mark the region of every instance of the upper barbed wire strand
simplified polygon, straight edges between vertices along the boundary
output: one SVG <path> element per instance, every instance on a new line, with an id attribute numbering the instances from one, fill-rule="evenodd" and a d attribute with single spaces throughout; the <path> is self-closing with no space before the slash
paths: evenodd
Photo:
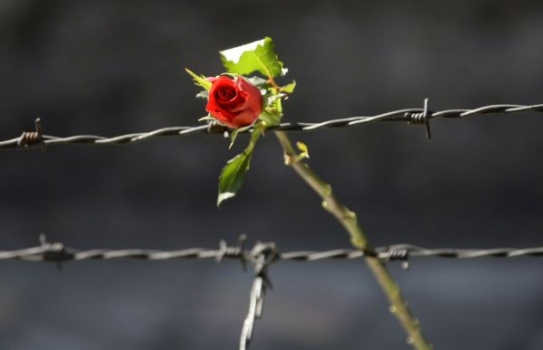
<path id="1" fill-rule="evenodd" d="M 532 112 L 543 113 L 543 104 L 527 105 L 505 104 L 496 104 L 470 109 L 452 109 L 437 111 L 432 111 L 420 108 L 402 109 L 370 116 L 362 116 L 334 119 L 316 123 L 300 122 L 287 122 L 267 129 L 272 130 L 295 132 L 306 132 L 330 128 L 344 128 L 379 121 L 387 121 L 417 123 L 421 123 L 420 116 L 424 113 L 422 122 L 426 123 L 435 118 L 455 118 L 459 119 L 472 116 L 494 114 L 510 114 Z M 48 146 L 55 146 L 75 144 L 86 145 L 125 145 L 138 143 L 154 138 L 180 136 L 201 133 L 209 133 L 209 125 L 202 125 L 198 126 L 189 126 L 167 127 L 148 132 L 126 134 L 109 137 L 94 135 L 77 135 L 62 137 L 47 135 L 41 135 L 41 125 L 39 136 L 34 132 L 24 132 L 20 137 L 0 141 L 0 150 L 26 150 Z M 31 141 L 25 140 L 25 136 L 32 135 Z M 251 131 L 250 129 L 242 132 L 246 133 Z"/>

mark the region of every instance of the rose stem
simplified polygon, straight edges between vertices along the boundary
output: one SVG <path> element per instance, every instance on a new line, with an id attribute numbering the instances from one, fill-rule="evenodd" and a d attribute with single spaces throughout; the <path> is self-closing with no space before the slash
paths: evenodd
<path id="1" fill-rule="evenodd" d="M 275 95 L 278 94 L 281 88 L 278 86 L 274 79 L 271 75 L 272 74 L 268 74 L 268 83 L 275 89 L 274 93 Z"/>
<path id="2" fill-rule="evenodd" d="M 299 158 L 291 142 L 286 133 L 277 130 L 275 133 L 285 153 L 286 164 L 291 166 L 296 172 L 323 200 L 323 208 L 336 218 L 350 235 L 352 245 L 356 248 L 365 251 L 370 251 L 371 247 L 365 234 L 362 230 L 357 221 L 356 214 L 340 203 L 336 196 L 333 194 L 331 186 L 314 173 L 312 169 L 305 162 Z M 393 278 L 383 262 L 378 258 L 374 256 L 365 256 L 365 262 L 374 275 L 389 301 L 391 311 L 397 318 L 408 335 L 408 342 L 414 349 L 421 350 L 428 350 L 432 348 L 429 342 L 425 339 L 418 321 L 411 312 L 400 291 L 399 285 Z"/>

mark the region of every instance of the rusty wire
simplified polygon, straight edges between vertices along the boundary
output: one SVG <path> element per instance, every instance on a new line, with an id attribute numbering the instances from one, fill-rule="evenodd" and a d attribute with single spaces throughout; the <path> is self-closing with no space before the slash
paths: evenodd
<path id="1" fill-rule="evenodd" d="M 359 116 L 329 120 L 317 123 L 295 122 L 282 123 L 268 129 L 275 130 L 298 132 L 306 132 L 329 128 L 342 128 L 360 125 L 372 122 L 382 121 L 405 122 L 411 124 L 421 124 L 426 126 L 427 137 L 431 137 L 429 121 L 436 118 L 459 119 L 478 115 L 501 114 L 512 114 L 530 112 L 543 113 L 543 104 L 526 105 L 508 104 L 501 104 L 491 105 L 470 109 L 453 109 L 434 111 L 429 109 L 428 99 L 424 99 L 424 108 L 407 108 L 369 116 Z M 77 135 L 61 137 L 42 134 L 41 124 L 37 121 L 36 130 L 31 132 L 23 132 L 21 136 L 0 142 L 0 150 L 42 148 L 46 146 L 55 146 L 75 144 L 94 145 L 124 145 L 137 143 L 151 139 L 170 136 L 183 136 L 193 134 L 223 134 L 229 130 L 215 125 L 187 126 L 167 127 L 148 132 L 132 133 L 109 137 L 93 135 Z M 250 132 L 250 129 L 242 132 Z"/>

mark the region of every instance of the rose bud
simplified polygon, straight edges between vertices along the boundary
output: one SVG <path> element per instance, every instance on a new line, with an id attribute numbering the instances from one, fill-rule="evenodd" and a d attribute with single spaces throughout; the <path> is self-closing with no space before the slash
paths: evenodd
<path id="1" fill-rule="evenodd" d="M 227 76 L 220 76 L 212 81 L 213 84 L 209 92 L 209 96 L 206 110 L 218 121 L 228 127 L 235 129 L 242 127 L 249 126 L 255 123 L 259 116 L 262 110 L 262 95 L 259 89 L 241 76 L 234 78 Z"/>

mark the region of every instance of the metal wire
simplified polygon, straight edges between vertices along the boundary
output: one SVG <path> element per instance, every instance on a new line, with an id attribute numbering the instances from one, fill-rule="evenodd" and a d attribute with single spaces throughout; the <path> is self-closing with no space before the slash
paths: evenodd
<path id="1" fill-rule="evenodd" d="M 156 261 L 165 260 L 194 259 L 233 259 L 242 261 L 243 263 L 250 262 L 254 264 L 258 259 L 253 250 L 247 250 L 240 246 L 229 247 L 222 240 L 219 249 L 193 248 L 174 250 L 126 249 L 99 249 L 81 250 L 68 247 L 61 243 L 49 243 L 43 240 L 41 246 L 15 250 L 0 251 L 0 260 L 20 260 L 34 262 L 40 262 L 53 261 L 58 262 L 92 260 L 107 260 L 126 259 Z M 434 249 L 420 247 L 408 244 L 397 244 L 375 248 L 371 251 L 365 251 L 349 249 L 338 249 L 323 251 L 295 251 L 282 253 L 277 251 L 273 261 L 304 261 L 311 262 L 323 260 L 342 260 L 357 259 L 367 256 L 374 256 L 386 261 L 405 261 L 412 258 L 427 258 L 432 257 L 452 259 L 467 259 L 491 257 L 496 258 L 543 257 L 543 247 L 515 248 L 465 249 L 442 248 Z"/>
<path id="2" fill-rule="evenodd" d="M 267 289 L 273 287 L 267 273 L 268 266 L 276 259 L 277 255 L 275 244 L 271 243 L 257 243 L 251 252 L 251 256 L 255 257 L 255 278 L 251 290 L 249 308 L 247 316 L 243 324 L 240 341 L 239 350 L 248 350 L 253 334 L 255 320 L 262 318 L 264 299 Z"/>
<path id="3" fill-rule="evenodd" d="M 49 243 L 43 233 L 40 237 L 40 246 L 16 250 L 0 251 L 0 261 L 19 260 L 35 262 L 56 262 L 59 269 L 65 261 L 132 259 L 151 261 L 185 259 L 235 259 L 241 261 L 244 271 L 248 261 L 255 267 L 255 277 L 251 288 L 248 312 L 242 327 L 239 350 L 248 350 L 253 336 L 255 321 L 262 317 L 265 294 L 272 286 L 268 273 L 268 268 L 272 263 L 282 260 L 305 261 L 316 261 L 334 259 L 356 259 L 369 256 L 376 257 L 385 262 L 401 261 L 404 268 L 408 268 L 408 260 L 413 257 L 437 257 L 453 259 L 465 259 L 489 257 L 505 258 L 522 257 L 543 257 L 543 247 L 536 247 L 520 249 L 510 248 L 478 249 L 429 249 L 407 244 L 402 244 L 380 247 L 366 251 L 347 249 L 339 249 L 324 251 L 299 251 L 280 253 L 274 243 L 258 243 L 249 252 L 245 247 L 246 238 L 241 236 L 237 246 L 228 246 L 225 241 L 221 241 L 218 249 L 193 248 L 176 250 L 122 249 L 101 249 L 81 250 L 67 247 L 62 243 Z M 344 128 L 379 121 L 397 121 L 412 124 L 423 124 L 426 129 L 427 137 L 431 139 L 430 120 L 436 118 L 464 118 L 470 116 L 490 114 L 509 114 L 527 112 L 543 112 L 543 104 L 533 105 L 493 105 L 470 109 L 456 109 L 437 111 L 430 111 L 428 99 L 425 99 L 423 109 L 403 109 L 370 116 L 360 116 L 330 120 L 318 123 L 283 123 L 270 129 L 275 130 L 305 132 L 328 128 Z M 91 135 L 79 135 L 60 137 L 43 134 L 40 118 L 35 120 L 35 131 L 24 132 L 18 137 L 0 142 L 0 150 L 29 149 L 39 148 L 43 151 L 49 146 L 77 144 L 92 145 L 110 145 L 133 144 L 155 138 L 170 136 L 180 136 L 198 133 L 223 134 L 229 130 L 215 124 L 199 126 L 168 127 L 148 132 L 127 134 L 110 137 Z"/>
<path id="4" fill-rule="evenodd" d="M 452 118 L 459 119 L 478 115 L 501 114 L 512 114 L 530 112 L 543 113 L 543 104 L 527 105 L 505 104 L 490 105 L 471 109 L 453 109 L 437 111 L 430 110 L 428 106 L 428 99 L 424 100 L 424 108 L 407 108 L 370 116 L 358 116 L 346 118 L 335 119 L 317 123 L 294 122 L 281 124 L 268 129 L 273 130 L 306 132 L 329 128 L 343 128 L 381 121 L 406 122 L 410 124 L 422 124 L 426 126 L 427 136 L 431 137 L 429 121 L 436 118 Z M 41 125 L 38 120 L 36 130 L 32 132 L 23 132 L 21 136 L 0 142 L 0 150 L 42 148 L 46 146 L 56 146 L 73 144 L 96 145 L 123 145 L 139 143 L 150 139 L 171 136 L 182 136 L 199 133 L 216 134 L 222 134 L 229 129 L 206 125 L 198 126 L 190 126 L 168 127 L 148 132 L 133 133 L 109 137 L 93 135 L 77 135 L 62 137 L 47 135 L 43 134 Z M 243 132 L 250 132 L 250 129 Z"/>
<path id="5" fill-rule="evenodd" d="M 335 259 L 357 259 L 366 256 L 377 257 L 385 262 L 396 261 L 401 261 L 404 268 L 408 267 L 408 259 L 412 257 L 437 257 L 453 259 L 465 259 L 489 257 L 504 258 L 525 257 L 543 257 L 543 247 L 536 247 L 520 249 L 510 248 L 476 249 L 429 249 L 407 244 L 399 244 L 380 247 L 367 251 L 348 249 L 339 249 L 324 251 L 297 251 L 280 253 L 274 243 L 263 243 L 257 242 L 250 251 L 245 248 L 246 236 L 240 236 L 237 246 L 228 246 L 225 241 L 220 241 L 218 249 L 193 248 L 178 250 L 121 249 L 117 250 L 103 249 L 80 250 L 68 247 L 59 242 L 49 243 L 44 235 L 40 234 L 40 246 L 23 249 L 6 251 L 0 251 L 0 260 L 21 260 L 35 262 L 56 262 L 59 269 L 64 261 L 133 259 L 150 261 L 184 259 L 208 259 L 213 258 L 219 261 L 226 259 L 235 259 L 241 261 L 245 271 L 247 261 L 255 267 L 255 276 L 250 293 L 248 313 L 243 323 L 239 346 L 239 350 L 248 350 L 253 337 L 255 322 L 263 316 L 263 305 L 267 290 L 272 288 L 272 284 L 268 274 L 268 269 L 271 264 L 281 260 L 304 261 L 315 261 Z"/>

